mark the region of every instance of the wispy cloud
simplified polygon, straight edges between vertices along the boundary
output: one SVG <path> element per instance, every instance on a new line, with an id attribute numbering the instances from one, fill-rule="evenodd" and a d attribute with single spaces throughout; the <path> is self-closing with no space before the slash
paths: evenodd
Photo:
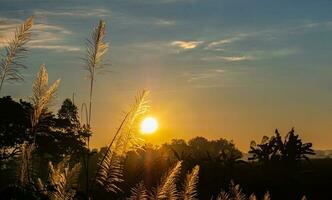
<path id="1" fill-rule="evenodd" d="M 111 14 L 112 23 L 117 24 L 121 24 L 121 26 L 130 26 L 134 25 L 145 26 L 152 26 L 160 28 L 165 27 L 170 27 L 178 24 L 176 20 L 173 20 L 156 17 L 146 16 L 139 16 L 135 15 L 132 13 L 128 12 L 112 11 Z"/>
<path id="2" fill-rule="evenodd" d="M 224 75 L 226 71 L 223 69 L 202 69 L 201 71 L 191 72 L 187 72 L 183 74 L 187 81 L 190 86 L 196 88 L 209 88 L 220 87 L 224 85 L 220 82 L 222 76 Z"/>
<path id="3" fill-rule="evenodd" d="M 72 35 L 72 31 L 60 26 L 40 23 L 36 23 L 32 29 L 33 37 L 32 35 L 32 40 L 28 43 L 28 47 L 34 49 L 41 49 L 57 51 L 78 51 L 81 49 L 75 45 L 64 44 L 64 38 Z M 6 46 L 8 42 L 13 36 L 16 27 L 23 21 L 15 19 L 0 18 L 0 47 Z"/>
<path id="4" fill-rule="evenodd" d="M 80 51 L 80 48 L 77 46 L 69 44 L 66 44 L 64 41 L 65 38 L 73 34 L 71 31 L 63 27 L 54 25 L 44 24 L 36 24 L 33 29 L 33 34 L 34 32 L 33 38 L 29 45 L 30 48 L 39 49 L 51 50 L 56 51 Z"/>
<path id="5" fill-rule="evenodd" d="M 77 17 L 89 17 L 94 16 L 101 17 L 110 16 L 111 12 L 109 10 L 100 8 L 90 9 L 92 8 L 75 8 L 73 9 L 65 9 L 48 11 L 46 10 L 38 10 L 34 12 L 34 15 L 37 16 L 58 16 Z"/>
<path id="6" fill-rule="evenodd" d="M 204 42 L 202 41 L 174 41 L 170 43 L 172 44 L 170 45 L 183 49 L 193 49 L 197 47 Z"/>
<path id="7" fill-rule="evenodd" d="M 243 39 L 247 38 L 249 35 L 247 34 L 242 33 L 238 34 L 235 34 L 235 36 L 214 41 L 212 41 L 206 45 L 205 49 L 210 50 L 214 50 L 216 51 L 225 50 L 221 47 L 223 47 L 230 44 Z"/>
<path id="8" fill-rule="evenodd" d="M 211 69 L 203 72 L 197 73 L 185 73 L 184 75 L 188 77 L 189 77 L 188 82 L 196 82 L 198 81 L 210 79 L 224 73 L 225 71 L 222 69 Z"/>
<path id="9" fill-rule="evenodd" d="M 275 49 L 267 51 L 268 50 L 258 50 L 250 52 L 252 54 L 249 54 L 257 60 L 269 59 L 278 58 L 282 58 L 284 57 L 293 55 L 300 52 L 300 50 L 295 48 L 284 48 L 280 49 Z"/>
<path id="10" fill-rule="evenodd" d="M 7 43 L 10 39 L 12 35 L 12 34 L 17 26 L 21 21 L 16 19 L 4 18 L 0 18 L 0 48 L 3 48 Z"/>
<path id="11" fill-rule="evenodd" d="M 225 45 L 225 44 L 229 44 L 237 40 L 239 40 L 239 39 L 238 37 L 235 37 L 231 38 L 223 39 L 216 41 L 210 42 L 207 47 L 212 48 L 216 46 Z"/>
<path id="12" fill-rule="evenodd" d="M 47 24 L 35 24 L 33 28 L 35 32 L 52 31 L 57 31 L 63 34 L 68 34 L 66 35 L 72 34 L 72 31 L 68 31 L 70 30 L 64 28 L 60 26 L 58 26 Z"/>
<path id="13" fill-rule="evenodd" d="M 39 49 L 52 50 L 61 52 L 64 51 L 80 51 L 81 49 L 77 47 L 68 45 L 30 45 L 30 48 Z"/>
<path id="14" fill-rule="evenodd" d="M 176 21 L 172 20 L 157 19 L 156 18 L 155 23 L 156 25 L 165 26 L 172 26 L 176 24 Z"/>
<path id="15" fill-rule="evenodd" d="M 237 61 L 251 60 L 255 59 L 253 57 L 249 56 L 228 56 L 230 57 L 225 56 L 221 56 L 220 58 L 226 61 L 232 61 L 230 62 Z"/>
<path id="16" fill-rule="evenodd" d="M 207 61 L 212 61 L 221 60 L 231 62 L 242 61 L 255 60 L 256 58 L 252 56 L 212 56 L 208 57 L 205 57 L 201 59 Z"/>
<path id="17" fill-rule="evenodd" d="M 186 3 L 191 3 L 196 1 L 198 0 L 142 0 L 138 2 L 152 3 L 157 4 L 159 3 L 164 4 L 178 3 L 180 2 L 184 3 L 188 2 Z"/>

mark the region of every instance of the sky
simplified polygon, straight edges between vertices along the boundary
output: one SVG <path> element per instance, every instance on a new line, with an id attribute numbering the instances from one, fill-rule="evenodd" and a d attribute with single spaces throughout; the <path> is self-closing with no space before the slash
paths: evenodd
<path id="1" fill-rule="evenodd" d="M 232 141 L 242 150 L 247 151 L 252 140 L 260 141 L 263 135 L 272 135 L 277 127 L 284 135 L 294 126 L 305 142 L 313 142 L 315 149 L 332 149 L 332 11 L 332 1 L 328 0 L 278 0 L 104 0 L 100 1 L 74 0 L 70 1 L 60 0 L 55 1 L 39 0 L 0 0 L 0 47 L 4 47 L 6 40 L 18 24 L 31 15 L 36 16 L 32 39 L 28 45 L 29 51 L 25 62 L 28 68 L 23 71 L 25 81 L 18 84 L 5 84 L 2 94 L 28 100 L 31 93 L 31 84 L 40 64 L 45 62 L 51 82 L 61 77 L 61 83 L 55 104 L 52 109 L 56 110 L 65 98 L 71 98 L 75 92 L 75 102 L 80 108 L 82 103 L 88 103 L 89 84 L 87 73 L 84 69 L 85 43 L 93 27 L 97 25 L 99 19 L 105 20 L 107 25 L 107 40 L 110 48 L 105 60 L 104 72 L 96 78 L 93 102 L 92 125 L 94 132 L 91 143 L 94 148 L 105 145 L 109 142 L 125 111 L 129 108 L 136 94 L 144 88 L 151 91 L 151 115 L 159 120 L 160 128 L 156 134 L 146 137 L 147 141 L 159 144 L 175 138 L 189 139 L 199 135 L 210 139 L 225 138 Z"/>

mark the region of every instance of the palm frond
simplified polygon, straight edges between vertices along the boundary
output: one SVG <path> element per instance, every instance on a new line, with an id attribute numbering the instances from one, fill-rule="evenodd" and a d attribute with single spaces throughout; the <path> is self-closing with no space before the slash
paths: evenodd
<path id="1" fill-rule="evenodd" d="M 104 186 L 107 191 L 114 192 L 121 191 L 118 184 L 123 181 L 123 163 L 124 157 L 127 151 L 133 148 L 137 143 L 137 130 L 138 124 L 143 116 L 145 115 L 148 109 L 148 91 L 143 91 L 136 99 L 134 104 L 129 111 L 125 116 L 115 134 L 112 141 L 108 147 L 103 157 L 99 163 L 99 169 L 97 170 L 96 181 L 103 186 Z"/>
<path id="2" fill-rule="evenodd" d="M 25 44 L 29 41 L 31 37 L 31 33 L 30 30 L 33 25 L 33 16 L 29 18 L 16 29 L 14 36 L 8 43 L 7 47 L 5 47 L 5 51 L 6 53 L 5 57 L 1 59 L 0 66 L 0 91 L 1 91 L 3 83 L 6 81 L 19 81 L 23 80 L 23 76 L 20 72 L 21 68 L 25 68 L 25 66 L 22 62 L 24 55 L 27 50 L 25 46 Z"/>
<path id="3" fill-rule="evenodd" d="M 54 200 L 70 200 L 74 198 L 76 192 L 74 188 L 76 187 L 80 170 L 81 166 L 80 163 L 75 164 L 72 168 L 70 168 L 68 163 L 69 159 L 69 157 L 65 157 L 63 161 L 62 161 L 58 164 L 54 166 L 51 161 L 50 163 L 49 161 L 49 174 L 50 182 L 51 186 L 55 189 L 51 193 L 50 198 Z"/>
<path id="4" fill-rule="evenodd" d="M 166 173 L 161 180 L 161 184 L 157 187 L 156 192 L 157 190 L 157 199 L 164 200 L 173 200 L 180 199 L 180 193 L 177 188 L 177 186 L 176 184 L 178 179 L 181 172 L 182 165 L 182 161 L 178 161 L 174 166 L 173 168 L 172 168 L 167 172 Z"/>
<path id="5" fill-rule="evenodd" d="M 47 72 L 44 64 L 42 64 L 33 85 L 32 94 L 33 92 L 32 101 L 33 107 L 34 109 L 32 117 L 32 127 L 34 128 L 38 123 L 42 115 L 45 111 L 47 107 L 50 103 L 54 97 L 60 83 L 60 79 L 56 80 L 49 88 L 48 85 L 48 74 Z"/>
<path id="6" fill-rule="evenodd" d="M 197 186 L 199 178 L 199 166 L 197 165 L 193 168 L 192 172 L 187 174 L 186 180 L 184 186 L 183 192 L 183 196 L 182 199 L 185 200 L 196 200 L 197 198 Z"/>
<path id="7" fill-rule="evenodd" d="M 26 185 L 31 182 L 31 167 L 32 167 L 31 163 L 32 157 L 32 152 L 33 152 L 35 148 L 34 144 L 29 144 L 28 142 L 24 142 L 21 148 L 21 161 L 19 171 L 19 181 L 21 185 Z"/>
<path id="8" fill-rule="evenodd" d="M 131 189 L 131 196 L 126 200 L 148 200 L 148 195 L 147 190 L 142 180 L 141 182 L 137 184 L 134 188 Z"/>

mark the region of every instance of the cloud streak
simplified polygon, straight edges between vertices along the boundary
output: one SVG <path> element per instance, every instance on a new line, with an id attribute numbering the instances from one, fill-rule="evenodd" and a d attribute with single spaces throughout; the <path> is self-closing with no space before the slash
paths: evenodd
<path id="1" fill-rule="evenodd" d="M 111 12 L 109 10 L 98 8 L 94 9 L 82 8 L 77 8 L 75 9 L 67 9 L 51 11 L 43 10 L 38 10 L 34 12 L 34 15 L 37 16 L 54 16 L 59 17 L 57 16 L 76 17 L 89 17 L 93 16 L 100 17 L 110 16 Z"/>
<path id="2" fill-rule="evenodd" d="M 80 51 L 79 47 L 72 45 L 64 44 L 63 42 L 64 38 L 68 36 L 73 34 L 72 31 L 60 26 L 52 25 L 48 24 L 36 23 L 32 29 L 32 33 L 33 33 L 31 41 L 28 42 L 28 47 L 32 49 L 42 49 L 56 51 Z M 14 34 L 16 28 L 22 21 L 15 19 L 0 18 L 0 47 L 2 48 L 6 46 L 8 42 Z"/>
<path id="3" fill-rule="evenodd" d="M 188 82 L 193 83 L 191 82 L 196 82 L 198 81 L 211 79 L 211 78 L 219 76 L 219 75 L 224 73 L 225 71 L 222 69 L 210 69 L 212 70 L 208 70 L 204 72 L 199 73 L 195 73 L 185 74 L 185 76 L 189 76 Z"/>
<path id="4" fill-rule="evenodd" d="M 252 56 L 212 56 L 208 57 L 205 57 L 201 60 L 210 61 L 224 60 L 223 61 L 231 62 L 244 61 L 255 60 L 256 58 Z"/>
<path id="5" fill-rule="evenodd" d="M 175 41 L 171 42 L 171 46 L 175 46 L 175 47 L 186 50 L 191 49 L 193 49 L 197 47 L 204 42 L 202 41 L 183 41 L 177 40 L 179 41 Z"/>

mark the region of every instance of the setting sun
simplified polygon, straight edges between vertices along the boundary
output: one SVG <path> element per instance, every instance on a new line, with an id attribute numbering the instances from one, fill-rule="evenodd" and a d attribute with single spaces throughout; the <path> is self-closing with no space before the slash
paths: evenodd
<path id="1" fill-rule="evenodd" d="M 141 123 L 141 127 L 140 129 L 142 134 L 151 134 L 157 130 L 158 128 L 158 122 L 155 118 L 151 117 L 148 117 L 144 119 Z"/>

